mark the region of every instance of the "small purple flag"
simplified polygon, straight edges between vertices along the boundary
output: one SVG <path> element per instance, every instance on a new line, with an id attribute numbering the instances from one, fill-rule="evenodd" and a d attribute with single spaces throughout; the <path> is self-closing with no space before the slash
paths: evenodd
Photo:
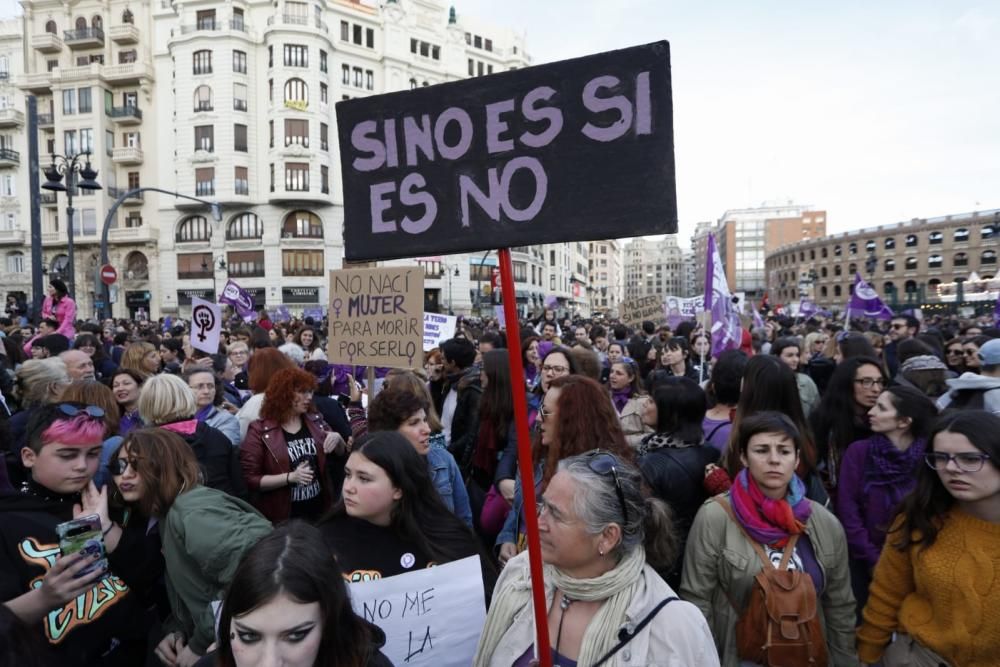
<path id="1" fill-rule="evenodd" d="M 554 310 L 558 308 L 558 298 L 553 295 L 547 295 L 544 300 L 544 307 L 549 310 Z"/>
<path id="2" fill-rule="evenodd" d="M 287 322 L 291 320 L 291 315 L 288 308 L 285 304 L 278 304 L 276 311 L 276 321 L 283 322 Z"/>
<path id="3" fill-rule="evenodd" d="M 877 293 L 857 272 L 851 297 L 846 307 L 848 321 L 852 315 L 886 320 L 890 320 L 895 316 L 892 310 L 882 302 Z"/>
<path id="4" fill-rule="evenodd" d="M 763 319 L 761 318 L 760 313 L 756 306 L 755 306 L 751 300 L 750 304 L 753 320 L 753 328 L 763 330 L 765 325 Z"/>
<path id="5" fill-rule="evenodd" d="M 230 279 L 227 282 L 219 299 L 219 303 L 224 303 L 233 306 L 240 317 L 246 321 L 252 319 L 255 314 L 255 304 L 253 296 L 241 288 L 237 283 Z"/>
<path id="6" fill-rule="evenodd" d="M 714 235 L 710 234 L 708 239 L 705 286 L 705 311 L 710 312 L 712 319 L 711 337 L 712 341 L 712 356 L 716 358 L 723 352 L 730 349 L 739 349 L 742 341 L 742 330 L 739 315 L 733 302 L 724 270 L 716 244 Z"/>
<path id="7" fill-rule="evenodd" d="M 799 315 L 803 317 L 808 317 L 818 312 L 819 308 L 811 300 L 801 297 L 799 305 Z"/>

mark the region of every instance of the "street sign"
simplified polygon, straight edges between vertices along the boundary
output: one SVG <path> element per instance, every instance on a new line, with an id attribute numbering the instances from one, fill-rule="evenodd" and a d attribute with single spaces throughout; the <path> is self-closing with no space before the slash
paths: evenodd
<path id="1" fill-rule="evenodd" d="M 109 286 L 117 282 L 118 276 L 116 269 L 111 264 L 104 264 L 100 270 L 100 276 L 101 280 L 104 284 Z"/>

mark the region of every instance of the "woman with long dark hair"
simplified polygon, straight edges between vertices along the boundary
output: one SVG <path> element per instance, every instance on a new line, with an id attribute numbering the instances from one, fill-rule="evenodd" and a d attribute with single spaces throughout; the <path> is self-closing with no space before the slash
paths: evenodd
<path id="1" fill-rule="evenodd" d="M 866 663 L 880 663 L 888 667 L 904 665 L 995 665 L 1000 654 L 1000 620 L 996 604 L 1000 560 L 1000 417 L 983 411 L 967 410 L 940 416 L 928 436 L 929 448 L 924 457 L 926 465 L 918 466 L 914 491 L 906 498 L 889 534 L 875 570 L 862 625 L 858 630 L 858 655 Z"/>
<path id="2" fill-rule="evenodd" d="M 854 442 L 848 447 L 841 463 L 840 483 L 836 498 L 836 511 L 844 527 L 850 552 L 855 596 L 861 608 L 865 604 L 872 571 L 879 558 L 888 528 L 902 499 L 913 489 L 916 473 L 922 463 L 927 442 L 926 437 L 937 411 L 933 402 L 920 391 L 910 387 L 893 386 L 882 393 L 868 413 L 872 437 Z"/>
<path id="3" fill-rule="evenodd" d="M 391 663 L 379 650 L 386 640 L 383 632 L 354 613 L 345 581 L 336 561 L 330 557 L 319 530 L 302 521 L 294 520 L 279 527 L 247 551 L 233 574 L 220 610 L 217 659 L 219 667 L 256 667 L 271 659 L 282 665 L 310 667 L 391 667 Z"/>
<path id="4" fill-rule="evenodd" d="M 836 490 L 840 462 L 848 447 L 852 442 L 870 437 L 872 433 L 868 419 L 868 414 L 887 385 L 887 379 L 879 362 L 871 357 L 852 357 L 839 363 L 819 404 L 810 419 L 817 446 L 817 466 L 831 494 Z"/>
<path id="5" fill-rule="evenodd" d="M 612 404 L 618 413 L 620 422 L 627 441 L 632 447 L 638 447 L 644 437 L 652 433 L 652 428 L 643 422 L 642 413 L 645 405 L 649 399 L 647 392 L 642 386 L 638 367 L 633 360 L 627 358 L 611 364 L 608 382 Z"/>
<path id="6" fill-rule="evenodd" d="M 425 461 L 403 434 L 396 431 L 382 431 L 363 436 L 355 446 L 346 464 L 342 498 L 318 525 L 347 579 L 353 581 L 387 577 L 480 554 L 476 539 L 469 527 L 445 506 L 434 486 Z M 488 572 L 488 560 L 483 558 L 486 589 L 491 590 L 495 577 Z"/>

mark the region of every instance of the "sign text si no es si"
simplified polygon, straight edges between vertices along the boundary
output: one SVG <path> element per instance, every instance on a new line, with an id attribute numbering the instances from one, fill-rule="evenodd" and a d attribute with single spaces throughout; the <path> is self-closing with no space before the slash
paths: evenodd
<path id="1" fill-rule="evenodd" d="M 544 243 L 676 232 L 676 214 L 669 45 L 658 43 L 472 79 L 338 103 L 337 110 L 345 204 L 345 257 L 351 261 L 459 252 Z"/>

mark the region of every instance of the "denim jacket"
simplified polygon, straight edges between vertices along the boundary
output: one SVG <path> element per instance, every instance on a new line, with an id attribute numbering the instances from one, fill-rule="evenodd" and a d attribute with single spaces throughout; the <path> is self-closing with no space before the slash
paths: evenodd
<path id="1" fill-rule="evenodd" d="M 471 506 L 466 488 L 457 464 L 453 456 L 447 450 L 431 447 L 426 455 L 429 472 L 435 487 L 446 506 L 471 528 L 473 524 Z"/>

